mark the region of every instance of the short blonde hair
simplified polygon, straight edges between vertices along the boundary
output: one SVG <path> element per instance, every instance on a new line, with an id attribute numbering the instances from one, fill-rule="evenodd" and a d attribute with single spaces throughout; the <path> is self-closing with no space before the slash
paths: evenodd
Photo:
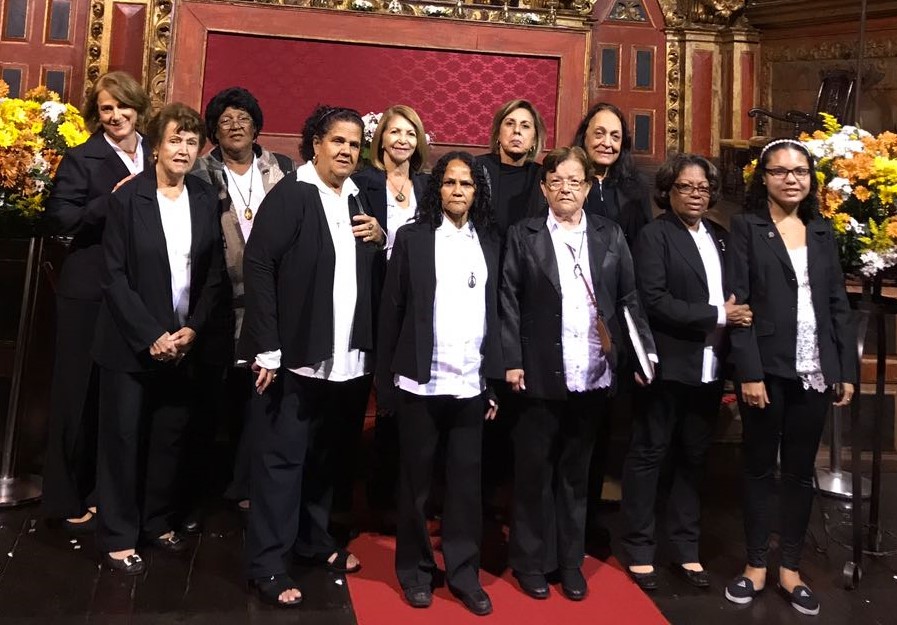
<path id="1" fill-rule="evenodd" d="M 105 90 L 120 103 L 125 106 L 134 109 L 138 115 L 136 126 L 142 132 L 151 111 L 151 100 L 144 88 L 129 74 L 123 71 L 113 71 L 105 74 L 100 77 L 86 95 L 83 110 L 83 116 L 86 124 L 91 131 L 95 131 L 100 127 L 98 103 L 97 99 L 100 92 Z"/>
<path id="2" fill-rule="evenodd" d="M 532 162 L 544 148 L 547 131 L 543 120 L 538 111 L 531 102 L 525 99 L 514 99 L 503 104 L 496 112 L 492 121 L 490 140 L 491 152 L 497 154 L 499 150 L 499 135 L 501 125 L 505 118 L 514 111 L 520 109 L 526 110 L 532 115 L 535 125 L 535 142 L 532 150 L 527 153 L 526 160 Z"/>
<path id="3" fill-rule="evenodd" d="M 377 127 L 372 137 L 370 154 L 373 166 L 381 170 L 385 169 L 383 158 L 382 136 L 391 120 L 397 116 L 403 117 L 414 127 L 417 137 L 417 142 L 415 150 L 410 159 L 410 169 L 415 172 L 420 170 L 427 159 L 428 153 L 428 146 L 422 121 L 414 109 L 405 105 L 395 105 L 388 108 L 383 112 Z"/>

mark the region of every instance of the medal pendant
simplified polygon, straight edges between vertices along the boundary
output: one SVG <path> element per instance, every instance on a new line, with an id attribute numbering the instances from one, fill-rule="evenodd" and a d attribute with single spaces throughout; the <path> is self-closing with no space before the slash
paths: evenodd
<path id="1" fill-rule="evenodd" d="M 405 201 L 406 200 L 406 196 L 400 191 L 395 197 L 396 200 L 401 203 Z"/>
<path id="2" fill-rule="evenodd" d="M 476 285 L 476 278 L 473 272 L 472 271 L 468 280 L 468 284 L 469 288 L 474 288 Z"/>
<path id="3" fill-rule="evenodd" d="M 253 211 L 248 207 L 246 207 L 244 211 L 244 217 L 247 221 L 251 221 L 253 218 Z"/>

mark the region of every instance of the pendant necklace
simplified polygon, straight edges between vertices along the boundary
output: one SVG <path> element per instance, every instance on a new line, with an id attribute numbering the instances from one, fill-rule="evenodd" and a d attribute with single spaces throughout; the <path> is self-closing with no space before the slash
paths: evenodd
<path id="1" fill-rule="evenodd" d="M 243 216 L 247 221 L 251 221 L 253 218 L 253 212 L 250 206 L 252 194 L 253 181 L 254 177 L 250 167 L 250 180 L 248 192 L 248 198 L 245 198 L 233 174 L 226 165 L 225 168 L 239 195 L 240 199 L 244 206 L 244 211 Z"/>
<path id="2" fill-rule="evenodd" d="M 404 188 L 408 181 L 407 176 L 395 196 L 396 201 L 400 203 L 404 202 L 407 199 L 403 192 Z M 395 190 L 395 186 L 393 183 L 393 187 Z"/>
<path id="3" fill-rule="evenodd" d="M 469 288 L 474 288 L 476 285 L 476 279 L 475 275 L 473 271 L 471 271 L 471 273 L 467 283 Z"/>

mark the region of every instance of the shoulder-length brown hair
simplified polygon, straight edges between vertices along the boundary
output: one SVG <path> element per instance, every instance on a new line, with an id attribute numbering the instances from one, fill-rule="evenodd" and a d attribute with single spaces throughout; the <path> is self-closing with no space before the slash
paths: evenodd
<path id="1" fill-rule="evenodd" d="M 97 101 L 99 93 L 104 90 L 117 100 L 123 105 L 134 109 L 138 115 L 136 126 L 138 130 L 142 132 L 148 120 L 151 109 L 151 101 L 149 96 L 142 86 L 129 74 L 123 71 L 113 71 L 105 74 L 100 77 L 86 95 L 82 113 L 86 124 L 93 133 L 100 127 L 99 112 Z"/>
<path id="2" fill-rule="evenodd" d="M 496 112 L 493 117 L 490 135 L 490 146 L 492 153 L 498 154 L 499 150 L 499 136 L 501 124 L 505 118 L 515 110 L 522 109 L 527 110 L 532 115 L 535 125 L 535 142 L 533 148 L 526 156 L 526 161 L 533 161 L 543 150 L 547 132 L 545 124 L 537 109 L 528 99 L 513 99 L 503 104 Z"/>
<path id="3" fill-rule="evenodd" d="M 410 159 L 410 168 L 413 173 L 419 171 L 427 159 L 429 149 L 422 121 L 414 109 L 405 105 L 395 105 L 386 109 L 383 113 L 372 137 L 370 154 L 372 166 L 384 171 L 382 136 L 391 120 L 397 116 L 403 117 L 414 127 L 417 138 L 416 148 Z"/>

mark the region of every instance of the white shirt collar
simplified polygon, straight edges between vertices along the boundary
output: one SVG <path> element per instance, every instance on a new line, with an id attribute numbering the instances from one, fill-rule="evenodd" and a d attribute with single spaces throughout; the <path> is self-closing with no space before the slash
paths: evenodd
<path id="1" fill-rule="evenodd" d="M 437 227 L 436 232 L 444 236 L 449 236 L 457 234 L 463 234 L 469 237 L 473 237 L 474 229 L 473 223 L 468 219 L 467 223 L 463 225 L 459 228 L 455 226 L 453 222 L 444 216 L 443 217 L 441 224 Z"/>
<path id="2" fill-rule="evenodd" d="M 322 194 L 327 194 L 340 197 L 359 194 L 359 190 L 356 184 L 349 177 L 344 181 L 340 195 L 321 180 L 312 162 L 308 161 L 296 169 L 296 178 L 298 182 L 304 182 L 312 184 L 316 186 Z"/>
<path id="3" fill-rule="evenodd" d="M 547 219 L 547 224 L 550 234 L 562 228 L 560 223 L 556 218 L 549 207 Z M 586 228 L 586 214 L 583 209 L 580 221 L 572 230 L 564 230 L 568 232 L 575 234 L 585 232 Z"/>

